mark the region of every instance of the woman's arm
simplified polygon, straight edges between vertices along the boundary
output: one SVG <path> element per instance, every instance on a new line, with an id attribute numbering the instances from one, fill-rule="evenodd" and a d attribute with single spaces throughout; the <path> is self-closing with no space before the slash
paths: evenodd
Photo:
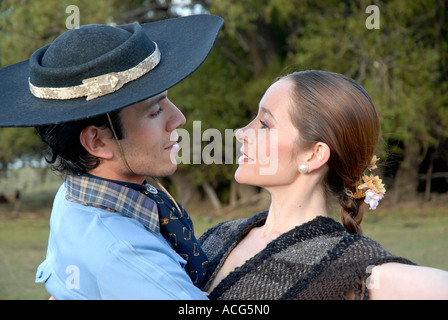
<path id="1" fill-rule="evenodd" d="M 373 268 L 367 283 L 367 288 L 369 291 L 369 298 L 373 300 L 398 299 L 448 299 L 448 272 L 438 269 L 427 267 L 401 264 L 399 263 L 387 263 Z"/>

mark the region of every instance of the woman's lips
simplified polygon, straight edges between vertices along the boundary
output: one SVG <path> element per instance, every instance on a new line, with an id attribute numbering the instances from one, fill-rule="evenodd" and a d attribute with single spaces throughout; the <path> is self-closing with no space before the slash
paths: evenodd
<path id="1" fill-rule="evenodd" d="M 239 157 L 238 162 L 239 164 L 244 163 L 250 163 L 248 162 L 254 163 L 254 160 L 248 156 L 248 155 L 244 153 L 243 148 L 241 148 L 240 151 L 242 155 Z"/>

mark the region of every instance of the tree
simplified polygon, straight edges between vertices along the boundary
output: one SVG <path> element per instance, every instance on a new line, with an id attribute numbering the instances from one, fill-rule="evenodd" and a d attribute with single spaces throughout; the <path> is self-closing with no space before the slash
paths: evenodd
<path id="1" fill-rule="evenodd" d="M 48 43 L 52 42 L 57 36 L 66 30 L 66 19 L 70 16 L 66 12 L 66 7 L 70 4 L 57 0 L 33 1 L 1 0 L 0 5 L 0 30 L 1 34 L 0 47 L 0 67 L 12 64 L 29 58 L 34 51 Z M 8 164 L 19 158 L 30 157 L 41 157 L 44 146 L 35 132 L 33 128 L 0 128 L 0 168 L 5 170 Z M 78 6 L 81 12 L 80 17 L 81 24 L 96 23 L 107 23 L 110 19 L 112 12 L 111 6 L 114 1 L 106 0 L 101 2 L 80 0 L 69 2 Z M 12 108 L 15 106 L 7 106 Z"/>
<path id="2" fill-rule="evenodd" d="M 218 128 L 224 137 L 224 129 L 236 129 L 248 123 L 256 115 L 258 102 L 267 88 L 278 76 L 295 70 L 320 69 L 346 74 L 361 83 L 370 94 L 379 112 L 384 143 L 379 151 L 381 159 L 387 160 L 385 171 L 391 178 L 388 188 L 395 191 L 395 200 L 400 200 L 402 194 L 415 196 L 419 170 L 425 157 L 429 159 L 432 153 L 447 160 L 448 152 L 442 152 L 448 141 L 448 43 L 447 4 L 443 0 L 325 1 L 295 0 L 220 0 L 162 1 L 109 0 L 101 2 L 72 1 L 81 10 L 81 23 L 112 23 L 146 22 L 193 12 L 208 12 L 224 17 L 225 23 L 216 45 L 208 59 L 194 74 L 170 90 L 170 97 L 187 116 L 186 129 L 193 133 L 193 121 L 202 120 L 202 133 L 209 128 Z M 65 4 L 55 0 L 45 1 L 45 7 L 37 1 L 2 0 L 0 9 L 1 50 L 0 66 L 27 58 L 37 48 L 50 41 L 65 28 Z M 234 200 L 235 186 L 231 181 L 237 164 L 209 165 L 203 163 L 179 165 L 179 175 L 194 189 L 213 189 L 220 204 Z M 366 21 L 370 15 L 365 9 L 371 5 L 377 6 L 379 14 L 379 29 L 366 28 Z M 397 171 L 388 169 L 393 163 L 391 154 L 400 159 Z M 430 179 L 433 170 L 428 164 L 427 175 Z M 203 150 L 211 141 L 201 141 Z"/>
<path id="3" fill-rule="evenodd" d="M 242 118 L 233 124 L 240 126 L 248 122 L 256 111 L 258 101 L 270 83 L 279 75 L 293 70 L 320 69 L 346 74 L 361 83 L 371 95 L 380 115 L 384 142 L 379 151 L 383 160 L 398 152 L 402 159 L 398 172 L 389 172 L 393 179 L 388 187 L 394 191 L 394 198 L 397 202 L 403 194 L 415 198 L 418 181 L 418 170 L 429 148 L 436 149 L 448 139 L 447 74 L 446 3 L 442 1 L 406 1 L 402 0 L 374 1 L 380 13 L 379 29 L 366 28 L 366 9 L 373 1 L 337 1 L 271 0 L 260 1 L 214 0 L 210 7 L 210 12 L 224 17 L 226 22 L 215 50 L 217 56 L 227 62 L 227 68 L 232 67 L 237 77 L 219 78 L 219 83 L 231 92 L 233 105 L 227 107 L 228 113 L 238 111 Z M 184 88 L 191 86 L 193 82 L 201 83 L 202 92 L 215 92 L 213 85 L 216 74 L 211 79 L 205 69 L 200 69 L 195 77 L 185 80 Z M 198 119 L 209 119 L 210 113 L 199 107 L 193 112 Z M 206 100 L 207 96 L 195 97 L 197 105 L 210 105 Z M 233 125 L 224 118 L 219 120 L 221 126 Z M 208 175 L 213 169 L 205 171 L 201 169 L 200 177 Z M 214 100 L 213 108 L 219 108 L 220 102 Z M 190 174 L 196 174 L 195 168 L 189 168 Z M 214 64 L 213 57 L 206 62 Z M 233 86 L 237 78 L 238 86 Z"/>

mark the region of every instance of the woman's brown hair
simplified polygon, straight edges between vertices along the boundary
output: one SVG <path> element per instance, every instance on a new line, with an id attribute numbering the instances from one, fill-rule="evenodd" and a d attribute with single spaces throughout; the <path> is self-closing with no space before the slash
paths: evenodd
<path id="1" fill-rule="evenodd" d="M 378 115 L 374 105 L 369 96 L 362 86 L 355 81 L 341 74 L 329 72 L 311 70 L 309 71 L 295 72 L 282 78 L 291 80 L 294 84 L 291 95 L 294 103 L 290 111 L 292 122 L 299 132 L 299 139 L 298 144 L 300 148 L 308 148 L 319 142 L 325 142 L 330 148 L 329 170 L 323 181 L 326 193 L 334 194 L 342 207 L 341 216 L 343 225 L 350 233 L 361 234 L 362 230 L 360 226 L 363 216 L 363 204 L 364 198 L 356 199 L 347 196 L 347 190 L 354 192 L 362 174 L 366 169 L 375 153 L 379 137 L 380 128 Z"/>

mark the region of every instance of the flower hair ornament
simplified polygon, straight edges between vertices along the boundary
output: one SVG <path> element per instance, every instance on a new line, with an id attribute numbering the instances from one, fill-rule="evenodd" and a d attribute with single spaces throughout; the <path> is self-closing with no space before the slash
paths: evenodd
<path id="1" fill-rule="evenodd" d="M 350 198 L 359 199 L 365 198 L 364 202 L 369 205 L 369 210 L 375 210 L 378 205 L 380 200 L 383 198 L 386 191 L 385 186 L 382 181 L 378 176 L 374 176 L 371 172 L 377 168 L 376 163 L 379 159 L 375 155 L 372 159 L 366 170 L 356 184 L 355 193 L 347 188 L 345 191 L 346 196 Z"/>

